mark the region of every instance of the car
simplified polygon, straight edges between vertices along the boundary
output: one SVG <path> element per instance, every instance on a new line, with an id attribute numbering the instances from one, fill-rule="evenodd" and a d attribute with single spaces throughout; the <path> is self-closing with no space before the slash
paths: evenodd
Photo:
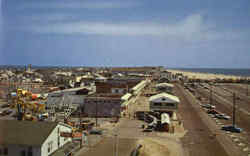
<path id="1" fill-rule="evenodd" d="M 154 130 L 150 128 L 147 128 L 142 131 L 144 132 L 152 132 Z"/>
<path id="2" fill-rule="evenodd" d="M 0 116 L 4 116 L 5 114 L 4 115 L 3 111 L 0 111 Z"/>
<path id="3" fill-rule="evenodd" d="M 231 132 L 238 133 L 242 132 L 242 129 L 236 126 L 232 125 L 226 125 L 228 126 L 224 126 L 220 129 L 222 130 Z"/>
<path id="4" fill-rule="evenodd" d="M 100 135 L 102 135 L 102 131 L 100 130 L 96 130 L 94 129 L 90 131 L 89 134 Z"/>
<path id="5" fill-rule="evenodd" d="M 213 114 L 210 114 L 208 115 L 212 118 L 213 118 L 217 117 Z"/>
<path id="6" fill-rule="evenodd" d="M 219 119 L 223 119 L 227 120 L 231 119 L 231 117 L 227 115 L 223 114 L 216 114 L 215 117 Z"/>
<path id="7" fill-rule="evenodd" d="M 208 115 L 209 114 L 214 114 L 212 115 L 219 114 L 215 109 L 214 109 L 211 109 L 207 110 Z"/>
<path id="8" fill-rule="evenodd" d="M 4 104 L 0 107 L 2 108 L 6 108 L 10 106 L 10 104 Z"/>
<path id="9" fill-rule="evenodd" d="M 18 117 L 18 113 L 14 113 L 12 116 L 12 117 L 17 118 Z"/>
<path id="10" fill-rule="evenodd" d="M 202 104 L 201 106 L 208 109 L 215 109 L 216 107 L 216 106 L 209 104 Z"/>
<path id="11" fill-rule="evenodd" d="M 14 111 L 11 110 L 5 110 L 2 112 L 6 115 L 9 115 L 10 114 Z"/>

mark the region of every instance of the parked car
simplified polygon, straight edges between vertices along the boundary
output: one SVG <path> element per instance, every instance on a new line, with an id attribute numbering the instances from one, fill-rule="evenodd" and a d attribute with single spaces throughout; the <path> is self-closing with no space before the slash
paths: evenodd
<path id="1" fill-rule="evenodd" d="M 214 109 L 210 109 L 206 111 L 208 114 L 215 114 L 213 115 L 218 114 L 220 113 L 218 112 Z"/>
<path id="2" fill-rule="evenodd" d="M 231 132 L 238 133 L 242 132 L 242 129 L 232 125 L 226 125 L 228 126 L 224 126 L 221 128 L 222 130 Z"/>
<path id="3" fill-rule="evenodd" d="M 227 115 L 223 114 L 216 114 L 215 117 L 219 119 L 223 119 L 227 120 L 231 119 L 231 117 Z"/>
<path id="4" fill-rule="evenodd" d="M 17 118 L 18 117 L 18 113 L 14 113 L 12 116 L 12 117 Z"/>
<path id="5" fill-rule="evenodd" d="M 10 104 L 4 104 L 0 107 L 2 108 L 6 108 L 10 106 Z"/>
<path id="6" fill-rule="evenodd" d="M 5 110 L 2 112 L 6 115 L 9 115 L 10 114 L 14 111 L 11 110 Z"/>
<path id="7" fill-rule="evenodd" d="M 216 107 L 216 106 L 209 104 L 202 104 L 200 105 L 204 108 L 211 109 L 215 109 Z"/>
<path id="8" fill-rule="evenodd" d="M 217 117 L 213 114 L 210 114 L 208 115 L 212 118 L 213 118 Z"/>
<path id="9" fill-rule="evenodd" d="M 100 130 L 91 130 L 89 133 L 89 134 L 102 135 L 102 131 Z"/>
<path id="10" fill-rule="evenodd" d="M 0 111 L 0 116 L 4 116 L 5 114 L 4 115 L 3 111 Z"/>
<path id="11" fill-rule="evenodd" d="M 154 130 L 151 128 L 147 128 L 142 131 L 144 132 L 152 132 Z"/>

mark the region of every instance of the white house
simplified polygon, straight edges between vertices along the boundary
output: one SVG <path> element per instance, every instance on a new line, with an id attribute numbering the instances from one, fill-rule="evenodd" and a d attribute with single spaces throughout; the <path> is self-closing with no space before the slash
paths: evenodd
<path id="1" fill-rule="evenodd" d="M 66 132 L 71 133 L 73 128 L 63 123 L 49 122 L 32 122 L 28 121 L 6 120 L 0 120 L 0 156 L 48 156 L 50 155 L 63 146 L 67 143 L 72 141 L 72 138 L 61 137 L 60 134 L 62 132 Z"/>
<path id="2" fill-rule="evenodd" d="M 178 107 L 178 105 L 180 102 L 179 98 L 170 94 L 165 93 L 161 93 L 150 97 L 149 99 L 150 105 L 150 109 L 152 110 L 173 111 L 173 112 L 177 111 Z"/>

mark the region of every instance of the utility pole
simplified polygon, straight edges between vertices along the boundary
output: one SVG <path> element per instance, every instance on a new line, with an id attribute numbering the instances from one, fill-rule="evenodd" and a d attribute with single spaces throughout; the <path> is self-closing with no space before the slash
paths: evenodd
<path id="1" fill-rule="evenodd" d="M 246 85 L 246 96 L 248 96 L 249 92 L 248 94 L 249 91 L 248 86 L 248 82 Z"/>
<path id="2" fill-rule="evenodd" d="M 116 156 L 118 156 L 118 136 L 117 138 L 118 134 L 116 134 Z"/>
<path id="3" fill-rule="evenodd" d="M 114 142 L 113 146 L 114 152 L 114 156 L 116 155 L 116 150 L 115 146 L 116 148 L 115 139 L 115 134 L 114 137 Z"/>
<path id="4" fill-rule="evenodd" d="M 213 101 L 211 100 L 213 100 L 212 97 L 212 85 L 210 85 L 210 104 L 211 106 Z"/>
<path id="5" fill-rule="evenodd" d="M 96 103 L 96 110 L 95 114 L 96 112 L 95 118 L 96 116 L 96 126 L 97 128 L 98 120 L 98 116 L 97 118 L 98 113 L 97 115 L 98 110 L 97 105 L 97 100 L 95 101 Z"/>
<path id="6" fill-rule="evenodd" d="M 233 96 L 233 125 L 235 128 L 235 117 L 236 107 L 235 109 L 236 101 L 236 95 L 234 91 Z"/>
<path id="7" fill-rule="evenodd" d="M 118 156 L 118 143 L 119 145 L 118 139 L 119 141 L 118 134 L 119 133 L 118 126 L 114 131 L 115 135 L 114 133 L 114 156 Z"/>

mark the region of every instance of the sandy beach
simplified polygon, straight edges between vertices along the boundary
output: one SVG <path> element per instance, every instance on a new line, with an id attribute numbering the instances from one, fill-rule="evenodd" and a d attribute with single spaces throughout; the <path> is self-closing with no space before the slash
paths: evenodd
<path id="1" fill-rule="evenodd" d="M 183 75 L 188 77 L 189 78 L 208 80 L 219 79 L 233 79 L 233 80 L 246 78 L 246 77 L 245 77 L 230 75 L 217 74 L 209 73 L 204 73 L 194 72 L 186 71 L 176 70 L 168 69 L 167 71 L 171 72 L 175 74 L 178 73 L 182 73 Z M 250 80 L 250 77 L 247 77 L 248 80 L 249 78 Z"/>

